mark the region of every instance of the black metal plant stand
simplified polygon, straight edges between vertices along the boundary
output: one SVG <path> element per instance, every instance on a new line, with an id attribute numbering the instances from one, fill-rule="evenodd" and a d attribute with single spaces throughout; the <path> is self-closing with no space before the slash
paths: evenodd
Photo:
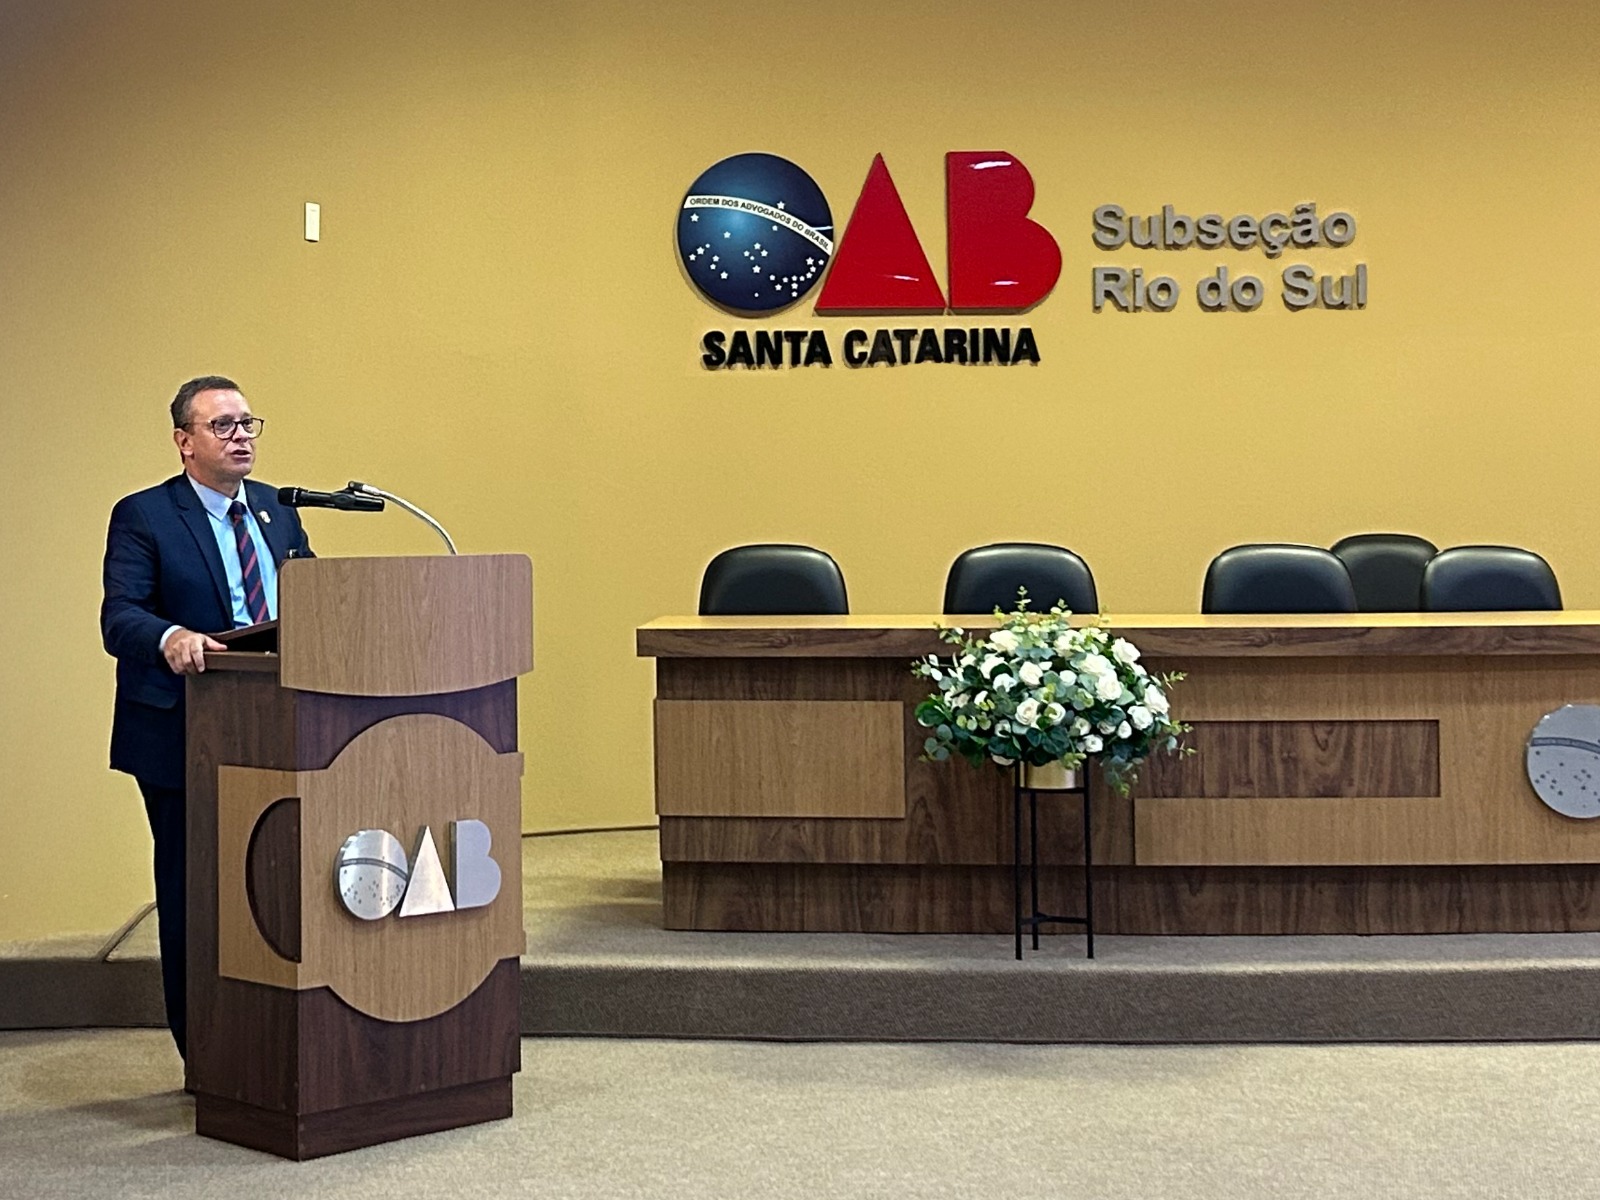
<path id="1" fill-rule="evenodd" d="M 1013 777 L 1013 862 L 1015 954 L 1019 962 L 1023 956 L 1023 930 L 1026 925 L 1031 931 L 1033 951 L 1039 949 L 1039 931 L 1042 924 L 1071 924 L 1083 926 L 1086 934 L 1087 958 L 1094 959 L 1092 820 L 1091 815 L 1091 783 L 1094 762 L 1087 758 L 1076 771 L 1077 785 L 1069 788 L 1039 788 L 1026 785 L 1026 767 L 1020 761 L 1015 765 Z M 1081 794 L 1083 821 L 1083 913 L 1078 916 L 1047 914 L 1039 909 L 1038 797 L 1041 792 L 1051 795 Z M 1028 863 L 1030 880 L 1031 914 L 1025 916 L 1023 911 L 1022 798 L 1026 791 L 1028 797 L 1029 819 L 1029 844 Z"/>

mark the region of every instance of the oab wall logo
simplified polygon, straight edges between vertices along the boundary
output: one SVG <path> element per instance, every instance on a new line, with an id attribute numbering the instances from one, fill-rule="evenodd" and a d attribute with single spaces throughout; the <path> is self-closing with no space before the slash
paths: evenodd
<path id="1" fill-rule="evenodd" d="M 677 245 L 687 278 L 707 300 L 738 316 L 766 316 L 796 304 L 820 287 L 814 311 L 823 316 L 1022 313 L 1045 298 L 1058 280 L 1063 258 L 1054 236 L 1029 216 L 1034 198 L 1033 178 L 1017 157 L 1000 151 L 962 151 L 946 154 L 946 285 L 942 288 L 881 154 L 873 160 L 842 237 L 835 241 L 834 217 L 826 196 L 809 173 L 786 159 L 766 153 L 744 153 L 718 162 L 693 181 L 677 213 Z M 1008 365 L 1041 361 L 1032 328 L 974 325 L 954 327 L 855 327 L 842 332 L 837 357 L 847 367 L 933 363 Z M 710 330 L 700 339 L 704 367 L 834 366 L 836 353 L 827 329 Z"/>
<path id="2" fill-rule="evenodd" d="M 766 318 L 815 295 L 814 312 L 823 318 L 925 314 L 1020 314 L 1048 298 L 1062 271 L 1062 254 L 1054 235 L 1030 215 L 1036 194 L 1033 176 L 1016 156 L 1000 151 L 955 151 L 945 155 L 945 275 L 942 287 L 881 154 L 871 164 L 842 236 L 835 240 L 833 209 L 816 181 L 797 164 L 771 154 L 749 152 L 719 161 L 693 181 L 677 213 L 677 245 L 686 277 L 707 301 L 736 316 Z M 1136 259 L 1090 265 L 1090 301 L 1093 313 L 1159 316 L 1190 306 L 1210 315 L 1260 312 L 1273 287 L 1253 258 L 1260 253 L 1278 271 L 1278 297 L 1287 312 L 1356 312 L 1369 305 L 1369 265 L 1346 258 L 1358 232 L 1355 213 L 1339 208 L 1323 216 L 1313 200 L 1261 214 L 1210 212 L 1167 203 L 1148 215 L 1133 215 L 1121 204 L 1101 204 L 1090 213 L 1087 228 L 1095 257 L 1144 251 Z M 1009 365 L 1040 362 L 1039 345 L 1031 326 L 864 324 L 840 332 L 823 328 L 711 329 L 701 336 L 699 350 L 703 367 L 861 366 L 922 364 Z M 1193 263 L 1191 290 L 1165 267 Z"/>

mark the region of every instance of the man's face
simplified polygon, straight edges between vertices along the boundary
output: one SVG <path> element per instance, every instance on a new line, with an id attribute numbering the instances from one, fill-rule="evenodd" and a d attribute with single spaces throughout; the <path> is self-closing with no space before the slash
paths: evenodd
<path id="1" fill-rule="evenodd" d="M 238 390 L 215 389 L 197 392 L 189 407 L 188 428 L 174 430 L 174 439 L 180 451 L 186 471 L 203 484 L 227 495 L 235 495 L 242 480 L 254 469 L 255 444 L 237 425 L 227 439 L 219 438 L 213 431 L 211 422 L 224 418 L 240 419 L 251 415 L 249 404 Z"/>

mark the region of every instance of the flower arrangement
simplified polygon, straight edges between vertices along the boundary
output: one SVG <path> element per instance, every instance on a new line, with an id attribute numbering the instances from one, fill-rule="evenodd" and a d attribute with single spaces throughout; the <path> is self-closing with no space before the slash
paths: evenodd
<path id="1" fill-rule="evenodd" d="M 1068 610 L 1058 604 L 1047 613 L 1029 613 L 1026 589 L 1020 589 L 1017 610 L 1008 614 L 995 609 L 1001 626 L 988 635 L 969 637 L 961 628 L 940 628 L 940 639 L 958 648 L 947 660 L 935 655 L 913 661 L 912 673 L 930 679 L 937 689 L 914 711 L 919 724 L 933 731 L 925 743 L 925 758 L 941 762 L 956 753 L 974 764 L 1046 766 L 1055 763 L 1074 770 L 1089 756 L 1098 757 L 1109 784 L 1126 796 L 1142 762 L 1155 752 L 1185 753 L 1178 740 L 1189 728 L 1171 717 L 1167 689 L 1184 677 L 1181 673 L 1151 675 L 1139 661 L 1140 651 L 1124 638 L 1114 637 L 1098 623 L 1074 628 Z"/>

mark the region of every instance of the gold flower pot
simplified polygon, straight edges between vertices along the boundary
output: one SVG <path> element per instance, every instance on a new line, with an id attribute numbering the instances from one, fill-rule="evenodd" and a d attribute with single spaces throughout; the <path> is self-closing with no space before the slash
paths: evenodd
<path id="1" fill-rule="evenodd" d="M 1077 772 L 1067 768 L 1059 762 L 1054 762 L 1044 766 L 1027 765 L 1024 770 L 1024 786 L 1031 789 L 1050 790 L 1072 789 L 1078 786 Z"/>

